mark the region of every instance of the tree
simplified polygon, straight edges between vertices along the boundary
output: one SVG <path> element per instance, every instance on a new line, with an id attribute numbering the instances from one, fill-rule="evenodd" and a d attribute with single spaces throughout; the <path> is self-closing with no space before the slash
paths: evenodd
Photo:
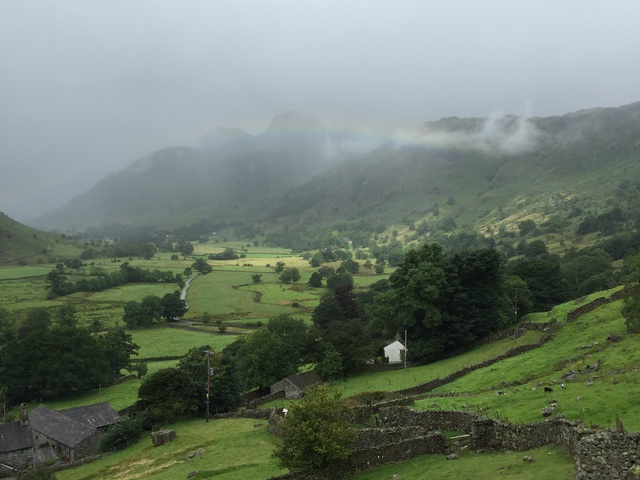
<path id="1" fill-rule="evenodd" d="M 321 377 L 325 380 L 334 380 L 342 376 L 344 369 L 342 359 L 342 357 L 338 351 L 331 343 L 326 343 L 321 361 L 317 364 L 316 370 Z"/>
<path id="2" fill-rule="evenodd" d="M 518 227 L 520 236 L 525 236 L 535 231 L 537 227 L 535 221 L 528 219 L 529 220 L 525 220 L 518 223 Z"/>
<path id="3" fill-rule="evenodd" d="M 15 321 L 13 317 L 6 308 L 0 308 L 0 345 L 9 341 L 15 338 Z"/>
<path id="4" fill-rule="evenodd" d="M 77 315 L 77 310 L 74 304 L 70 302 L 65 302 L 58 310 L 55 317 L 57 326 L 62 326 L 73 327 L 77 325 L 76 313 Z"/>
<path id="5" fill-rule="evenodd" d="M 532 311 L 546 311 L 559 304 L 569 299 L 569 294 L 570 290 L 569 285 L 561 273 L 559 264 L 548 258 L 536 257 L 529 259 L 522 259 L 512 262 L 507 266 L 507 270 L 510 275 L 516 275 L 526 282 L 531 294 L 531 299 L 533 303 Z"/>
<path id="6" fill-rule="evenodd" d="M 305 470 L 328 469 L 333 464 L 349 457 L 355 449 L 356 432 L 352 425 L 353 413 L 350 407 L 342 400 L 339 392 L 331 390 L 328 386 L 318 386 L 308 389 L 304 397 L 290 406 L 288 414 L 280 423 L 281 436 L 282 440 L 276 448 L 275 453 L 281 467 L 293 470 Z"/>
<path id="7" fill-rule="evenodd" d="M 286 284 L 293 283 L 297 282 L 301 278 L 299 270 L 295 267 L 286 267 L 282 272 L 279 278 L 282 282 Z"/>
<path id="8" fill-rule="evenodd" d="M 18 337 L 23 338 L 33 332 L 45 330 L 51 326 L 51 314 L 46 308 L 40 307 L 29 309 L 22 326 L 18 330 Z"/>
<path id="9" fill-rule="evenodd" d="M 313 272 L 310 277 L 308 283 L 311 287 L 318 288 L 322 287 L 322 276 L 321 274 L 317 272 Z"/>
<path id="10" fill-rule="evenodd" d="M 69 282 L 67 277 L 64 275 L 60 269 L 54 269 L 45 276 L 45 280 L 48 285 L 48 288 L 53 295 L 56 296 L 64 295 L 71 292 L 74 286 Z"/>
<path id="11" fill-rule="evenodd" d="M 514 314 L 514 321 L 528 313 L 533 305 L 531 298 L 531 293 L 526 283 L 521 278 L 516 275 L 512 275 L 505 278 L 503 285 L 504 292 L 512 307 Z"/>
<path id="12" fill-rule="evenodd" d="M 183 416 L 188 413 L 203 413 L 206 407 L 207 379 L 207 356 L 206 351 L 212 351 L 211 347 L 207 346 L 191 348 L 180 361 L 177 367 L 161 369 L 145 378 L 138 392 L 138 400 L 135 407 L 139 410 L 146 410 L 165 420 L 172 420 Z M 210 408 L 216 412 L 232 411 L 240 404 L 240 397 L 241 385 L 234 364 L 228 356 L 219 352 L 211 355 L 209 364 L 214 373 L 211 377 L 211 401 Z"/>
<path id="13" fill-rule="evenodd" d="M 213 268 L 212 267 L 212 266 L 207 263 L 207 261 L 201 258 L 198 258 L 191 266 L 193 269 L 204 275 L 211 272 Z"/>
<path id="14" fill-rule="evenodd" d="M 117 378 L 121 376 L 121 370 L 127 370 L 132 371 L 132 364 L 131 355 L 138 355 L 139 346 L 134 343 L 131 335 L 120 329 L 111 330 L 102 336 L 96 337 L 100 345 L 109 366 L 110 372 L 113 378 Z"/>
<path id="15" fill-rule="evenodd" d="M 180 292 L 175 292 L 173 293 L 169 293 L 164 295 L 161 301 L 161 304 L 164 318 L 168 321 L 173 321 L 181 318 L 188 310 L 186 301 L 180 298 Z"/>
<path id="16" fill-rule="evenodd" d="M 278 261 L 275 266 L 275 272 L 277 273 L 281 273 L 284 269 L 286 265 L 284 262 L 280 261 Z"/>
<path id="17" fill-rule="evenodd" d="M 124 310 L 122 319 L 128 328 L 144 327 L 148 327 L 160 320 L 163 316 L 163 311 L 162 300 L 156 296 L 147 296 L 139 303 L 134 301 L 128 302 L 124 305 Z"/>
<path id="18" fill-rule="evenodd" d="M 262 282 L 262 276 L 263 275 L 255 273 L 257 274 L 252 274 L 251 277 L 254 284 L 258 284 Z"/>
<path id="19" fill-rule="evenodd" d="M 267 387 L 288 376 L 297 373 L 299 364 L 299 359 L 289 353 L 284 340 L 275 333 L 266 328 L 262 328 L 244 337 L 236 357 L 239 369 L 242 373 L 245 385 L 248 389 Z"/>
<path id="20" fill-rule="evenodd" d="M 344 270 L 345 271 L 352 274 L 357 274 L 359 271 L 360 266 L 358 262 L 354 260 L 350 259 L 346 259 L 348 260 L 343 261 L 341 265 L 341 266 Z"/>
<path id="21" fill-rule="evenodd" d="M 640 333 L 640 253 L 625 260 L 625 269 L 629 272 L 624 279 L 625 290 L 629 293 L 623 300 L 623 307 L 620 312 L 625 319 L 628 331 L 634 333 Z"/>
<path id="22" fill-rule="evenodd" d="M 86 329 L 67 327 L 54 327 L 49 329 L 37 330 L 23 338 L 9 342 L 0 351 L 0 384 L 8 386 L 9 403 L 40 401 L 54 398 L 73 392 L 87 390 L 102 385 L 108 385 L 120 375 L 120 369 L 128 367 L 129 361 L 126 352 L 132 353 L 137 350 L 137 345 L 130 342 L 130 337 L 118 332 L 110 332 L 104 336 L 94 335 Z M 123 345 L 120 340 L 129 341 Z"/>

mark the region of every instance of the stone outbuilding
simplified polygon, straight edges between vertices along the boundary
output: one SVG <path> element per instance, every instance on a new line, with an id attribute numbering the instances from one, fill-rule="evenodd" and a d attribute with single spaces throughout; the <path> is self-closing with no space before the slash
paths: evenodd
<path id="1" fill-rule="evenodd" d="M 20 421 L 7 424 L 0 424 L 0 478 L 4 473 L 22 470 L 35 463 L 43 462 L 50 459 L 75 460 L 98 453 L 98 445 L 101 434 L 110 426 L 120 422 L 121 418 L 107 402 L 98 404 L 55 411 L 44 405 L 39 406 L 29 413 L 24 403 L 20 409 Z"/>
<path id="2" fill-rule="evenodd" d="M 290 376 L 274 384 L 270 388 L 270 394 L 273 394 L 284 391 L 284 399 L 297 399 L 302 397 L 307 389 L 312 386 L 322 384 L 323 382 L 322 378 L 314 371 L 307 372 Z"/>
<path id="3" fill-rule="evenodd" d="M 34 455 L 33 450 L 34 443 L 31 431 L 28 425 L 25 425 L 20 422 L 11 422 L 13 423 L 0 424 L 0 476 L 6 472 L 14 472 L 25 468 L 31 464 Z"/>

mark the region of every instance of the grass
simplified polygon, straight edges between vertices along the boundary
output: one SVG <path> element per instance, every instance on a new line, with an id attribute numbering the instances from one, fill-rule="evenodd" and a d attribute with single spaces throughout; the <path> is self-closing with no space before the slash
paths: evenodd
<path id="1" fill-rule="evenodd" d="M 166 446 L 154 447 L 148 437 L 140 441 L 136 445 L 89 464 L 56 473 L 58 480 L 135 480 L 139 479 L 160 480 L 171 480 L 186 478 L 191 471 L 198 470 L 197 479 L 235 480 L 264 479 L 284 473 L 271 457 L 274 446 L 274 437 L 267 432 L 267 422 L 250 419 L 224 419 L 205 422 L 201 419 L 179 421 L 167 427 L 176 430 L 176 439 Z M 199 451 L 190 460 L 189 455 Z"/>
<path id="2" fill-rule="evenodd" d="M 459 480 L 493 480 L 498 478 L 502 479 L 535 480 L 568 480 L 573 478 L 574 462 L 566 449 L 548 446 L 525 452 L 505 452 L 476 454 L 467 450 L 461 453 L 459 459 L 452 461 L 448 460 L 442 455 L 427 455 L 416 457 L 398 464 L 387 465 L 351 476 L 348 480 L 373 480 L 390 479 L 396 474 L 400 474 L 402 479 L 438 479 L 453 478 Z M 536 461 L 532 463 L 522 461 L 525 455 L 531 455 Z"/>
<path id="3" fill-rule="evenodd" d="M 408 388 L 432 380 L 446 376 L 465 367 L 493 358 L 518 346 L 538 342 L 541 336 L 540 332 L 530 331 L 515 340 L 510 337 L 499 341 L 480 346 L 473 350 L 451 358 L 432 363 L 427 365 L 392 371 L 380 372 L 369 372 L 356 375 L 334 382 L 333 386 L 337 388 L 342 392 L 345 398 L 365 391 L 393 391 Z"/>
<path id="4" fill-rule="evenodd" d="M 140 346 L 138 358 L 153 358 L 171 356 L 180 356 L 185 355 L 190 348 L 206 345 L 211 346 L 215 351 L 219 351 L 238 338 L 232 335 L 222 335 L 215 333 L 208 333 L 191 331 L 183 329 L 167 327 L 161 327 L 159 328 L 137 330 L 128 330 L 127 333 L 131 334 L 134 342 Z"/>

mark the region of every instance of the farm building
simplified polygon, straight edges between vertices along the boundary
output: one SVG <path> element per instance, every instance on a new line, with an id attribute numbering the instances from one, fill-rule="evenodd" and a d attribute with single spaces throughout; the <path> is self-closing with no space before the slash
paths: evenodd
<path id="1" fill-rule="evenodd" d="M 112 425 L 118 423 L 121 419 L 117 412 L 107 403 L 55 411 L 42 404 L 28 414 L 25 405 L 21 406 L 20 421 L 8 424 L 0 425 L 0 475 L 5 472 L 25 469 L 32 464 L 41 462 L 54 458 L 73 461 L 97 453 L 99 439 L 103 431 Z"/>
<path id="2" fill-rule="evenodd" d="M 285 399 L 296 399 L 300 398 L 304 395 L 304 391 L 310 387 L 316 385 L 323 383 L 321 377 L 315 372 L 311 371 L 287 377 L 274 384 L 270 388 L 270 393 L 272 394 L 284 391 L 285 395 Z"/>
<path id="3" fill-rule="evenodd" d="M 33 439 L 31 431 L 28 425 L 24 425 L 20 422 L 11 422 L 13 423 L 0 424 L 0 476 L 6 472 L 14 472 L 25 468 L 32 463 L 33 455 Z"/>
<path id="4" fill-rule="evenodd" d="M 389 364 L 394 364 L 402 362 L 404 360 L 403 356 L 403 352 L 405 352 L 405 346 L 397 340 L 384 347 L 384 354 L 387 359 Z"/>

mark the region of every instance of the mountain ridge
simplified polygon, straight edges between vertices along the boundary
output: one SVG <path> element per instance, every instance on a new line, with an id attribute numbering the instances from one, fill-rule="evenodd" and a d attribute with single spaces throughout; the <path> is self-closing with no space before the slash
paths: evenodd
<path id="1" fill-rule="evenodd" d="M 47 229 L 76 229 L 113 224 L 165 227 L 201 222 L 216 224 L 229 222 L 260 226 L 264 231 L 292 228 L 306 231 L 331 227 L 335 222 L 363 220 L 374 224 L 415 226 L 415 222 L 442 223 L 446 218 L 451 226 L 485 232 L 504 224 L 504 219 L 527 202 L 548 213 L 535 213 L 542 222 L 554 215 L 548 211 L 554 195 L 565 199 L 580 196 L 582 209 L 594 212 L 615 199 L 616 182 L 640 180 L 637 162 L 640 149 L 640 101 L 623 107 L 581 110 L 560 116 L 523 118 L 512 115 L 484 118 L 448 117 L 426 124 L 362 154 L 339 149 L 336 158 L 327 160 L 327 144 L 335 142 L 338 147 L 364 138 L 328 134 L 319 121 L 289 112 L 276 116 L 266 130 L 254 136 L 237 129 L 216 130 L 221 143 L 199 148 L 173 147 L 143 157 L 122 171 L 106 178 L 58 210 L 40 218 L 36 225 Z M 593 199 L 583 193 L 586 188 L 592 191 Z"/>

